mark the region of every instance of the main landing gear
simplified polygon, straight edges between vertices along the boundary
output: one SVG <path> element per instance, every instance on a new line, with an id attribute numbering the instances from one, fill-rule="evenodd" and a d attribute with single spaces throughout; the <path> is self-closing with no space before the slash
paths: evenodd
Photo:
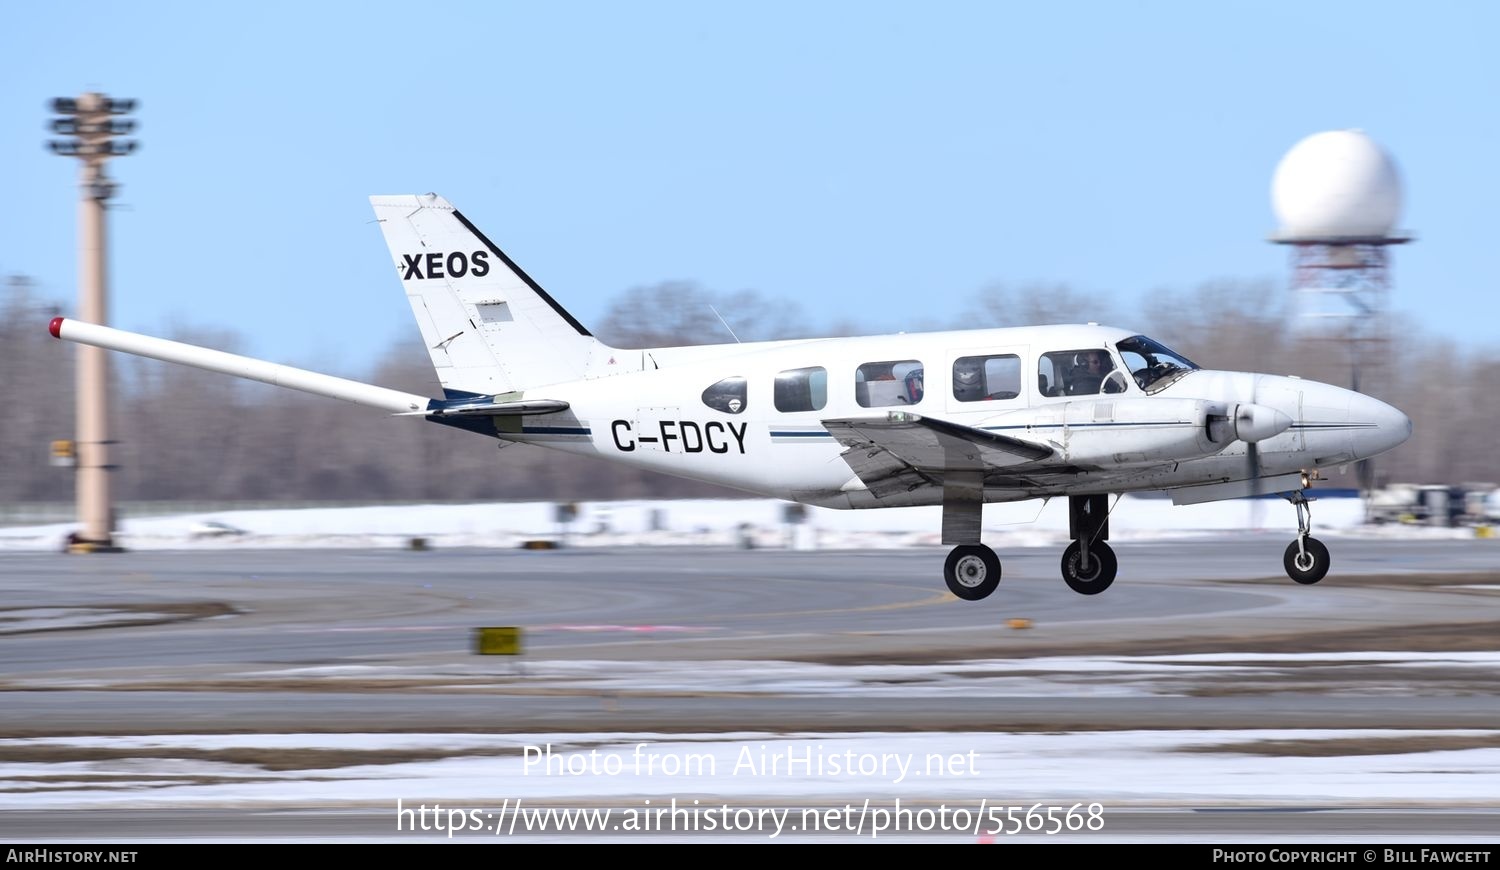
<path id="1" fill-rule="evenodd" d="M 1061 572 L 1064 580 L 1073 591 L 1086 595 L 1095 595 L 1110 587 L 1116 576 L 1118 563 L 1112 548 L 1106 543 L 1108 536 L 1108 495 L 1069 496 L 1070 532 L 1073 542 L 1064 552 L 1061 562 Z"/>
<path id="2" fill-rule="evenodd" d="M 950 592 L 961 599 L 972 601 L 981 600 L 995 591 L 1001 579 L 1001 564 L 993 550 L 979 542 L 981 503 L 974 490 L 956 480 L 946 485 L 943 509 L 944 543 L 959 544 L 949 553 L 944 568 L 944 579 Z M 1071 545 L 1065 550 L 1061 562 L 1061 573 L 1068 586 L 1080 594 L 1095 595 L 1110 587 L 1117 574 L 1118 564 L 1115 554 L 1108 544 L 1108 495 L 1069 497 Z"/>
<path id="3" fill-rule="evenodd" d="M 1284 567 L 1289 577 L 1300 584 L 1309 585 L 1318 583 L 1327 574 L 1331 562 L 1329 551 L 1323 543 L 1310 536 L 1310 511 L 1304 490 L 1299 490 L 1287 497 L 1296 509 L 1299 527 L 1297 539 L 1288 546 L 1284 554 Z"/>
<path id="4" fill-rule="evenodd" d="M 956 596 L 965 600 L 980 600 L 991 594 L 997 587 L 1001 578 L 1001 566 L 998 558 L 992 549 L 982 544 L 967 544 L 955 547 L 946 560 L 944 571 L 945 580 L 950 591 Z"/>
<path id="5" fill-rule="evenodd" d="M 973 601 L 983 599 L 995 591 L 1001 579 L 1001 564 L 993 550 L 979 542 L 983 501 L 983 478 L 981 470 L 952 472 L 945 476 L 943 487 L 942 535 L 944 543 L 958 545 L 950 553 L 944 565 L 944 578 L 950 592 L 961 599 Z"/>

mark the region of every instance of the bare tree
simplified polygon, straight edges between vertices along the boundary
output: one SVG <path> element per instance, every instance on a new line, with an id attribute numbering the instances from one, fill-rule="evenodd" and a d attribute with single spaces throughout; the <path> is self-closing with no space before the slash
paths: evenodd
<path id="1" fill-rule="evenodd" d="M 1290 333 L 1287 309 L 1281 301 L 1284 295 L 1276 292 L 1270 282 L 1250 282 L 1221 279 L 1203 283 L 1188 291 L 1156 290 L 1145 295 L 1146 302 L 1137 308 L 1134 328 L 1148 330 L 1149 335 L 1186 355 L 1205 367 L 1228 370 L 1278 373 L 1285 364 Z"/>
<path id="2" fill-rule="evenodd" d="M 56 306 L 38 298 L 31 279 L 19 275 L 6 278 L 4 296 L 0 300 L 0 408 L 6 409 L 0 415 L 0 500 L 65 500 L 72 497 L 73 479 L 67 470 L 49 466 L 50 441 L 74 437 L 73 371 L 75 350 L 47 336 L 45 329 L 47 322 L 59 313 Z"/>
<path id="3" fill-rule="evenodd" d="M 1062 283 L 1035 283 L 1014 287 L 997 283 L 984 288 L 972 298 L 970 309 L 952 328 L 959 329 L 1095 322 L 1108 323 L 1113 320 L 1113 306 L 1103 295 L 1076 290 Z"/>
<path id="4" fill-rule="evenodd" d="M 752 289 L 728 294 L 714 294 L 691 282 L 674 281 L 629 289 L 611 305 L 599 330 L 601 340 L 616 347 L 633 348 L 729 343 L 734 340 L 714 312 L 715 308 L 740 341 L 750 341 L 800 337 L 808 334 L 796 303 L 767 298 Z"/>

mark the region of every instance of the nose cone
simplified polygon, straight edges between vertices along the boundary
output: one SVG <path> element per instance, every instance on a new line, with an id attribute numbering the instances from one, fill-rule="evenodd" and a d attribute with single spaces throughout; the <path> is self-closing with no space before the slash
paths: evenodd
<path id="1" fill-rule="evenodd" d="M 1354 394 L 1349 405 L 1349 422 L 1355 424 L 1362 424 L 1354 433 L 1352 448 L 1360 458 L 1367 458 L 1392 449 L 1408 440 L 1412 432 L 1412 424 L 1407 415 L 1389 404 L 1362 394 Z"/>

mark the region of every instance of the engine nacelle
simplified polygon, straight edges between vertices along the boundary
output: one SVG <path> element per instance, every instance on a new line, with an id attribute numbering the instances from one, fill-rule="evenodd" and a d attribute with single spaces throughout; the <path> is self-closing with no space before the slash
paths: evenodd
<path id="1" fill-rule="evenodd" d="M 1209 422 L 1212 415 L 1238 423 L 1238 416 L 1225 413 L 1235 407 L 1197 399 L 1139 398 L 1102 398 L 1046 405 L 988 418 L 981 427 L 1055 447 L 1061 460 L 1082 465 L 1103 464 L 1116 465 L 1151 464 L 1163 461 L 1195 459 L 1219 453 L 1233 441 L 1229 437 L 1220 442 L 1211 437 Z M 1251 413 L 1248 425 L 1257 433 L 1271 425 Z"/>
<path id="2" fill-rule="evenodd" d="M 1268 406 L 1251 403 L 1240 403 L 1210 410 L 1207 422 L 1209 437 L 1214 443 L 1227 445 L 1232 440 L 1254 443 L 1273 437 L 1289 428 L 1293 421 L 1286 414 Z"/>

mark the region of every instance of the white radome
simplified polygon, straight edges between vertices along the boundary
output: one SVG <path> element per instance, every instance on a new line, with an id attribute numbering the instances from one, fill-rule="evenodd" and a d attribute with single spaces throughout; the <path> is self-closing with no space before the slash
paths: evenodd
<path id="1" fill-rule="evenodd" d="M 1273 208 L 1281 225 L 1276 235 L 1282 239 L 1306 239 L 1352 237 L 1382 237 L 1391 234 L 1399 218 L 1402 203 L 1401 182 L 1395 165 L 1387 153 L 1361 130 L 1344 130 L 1318 133 L 1299 141 L 1283 158 L 1276 169 L 1272 185 Z"/>

